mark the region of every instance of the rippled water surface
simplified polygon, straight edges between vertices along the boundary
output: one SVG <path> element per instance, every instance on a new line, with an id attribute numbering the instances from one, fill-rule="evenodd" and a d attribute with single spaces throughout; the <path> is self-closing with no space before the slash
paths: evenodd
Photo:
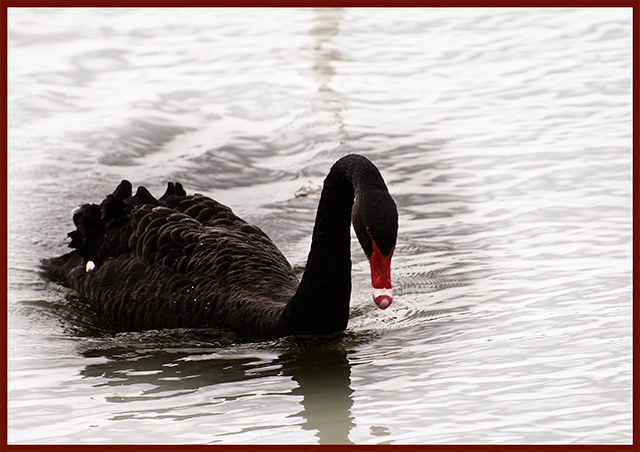
<path id="1" fill-rule="evenodd" d="M 9 9 L 9 443 L 631 443 L 631 410 L 631 9 L 320 9 L 61 9 Z M 161 195 L 167 180 L 180 180 L 189 191 L 209 194 L 270 235 L 295 267 L 304 268 L 321 182 L 334 161 L 350 151 L 364 154 L 379 167 L 399 207 L 400 229 L 393 261 L 394 305 L 382 312 L 371 302 L 367 261 L 353 236 L 353 287 L 349 328 L 344 336 L 329 338 L 287 338 L 272 342 L 250 342 L 219 331 L 156 331 L 120 335 L 107 330 L 81 299 L 40 272 L 39 258 L 65 253 L 72 209 L 82 202 L 100 202 L 124 177 Z"/>

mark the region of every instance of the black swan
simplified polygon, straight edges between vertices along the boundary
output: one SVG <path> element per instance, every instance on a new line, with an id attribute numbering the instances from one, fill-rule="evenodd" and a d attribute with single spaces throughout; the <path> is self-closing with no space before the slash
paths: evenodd
<path id="1" fill-rule="evenodd" d="M 352 154 L 340 159 L 334 164 L 325 180 L 317 211 L 311 246 L 304 274 L 299 282 L 289 263 L 265 233 L 234 215 L 231 209 L 201 194 L 187 195 L 180 183 L 170 183 L 162 198 L 156 199 L 142 185 L 132 197 L 132 184 L 125 180 L 99 205 L 85 204 L 74 210 L 73 219 L 77 229 L 69 234 L 74 252 L 42 261 L 44 268 L 51 274 L 69 285 L 90 303 L 111 328 L 120 331 L 134 331 L 168 328 L 224 328 L 249 337 L 271 339 L 290 335 L 327 334 L 342 331 L 347 328 L 351 287 L 350 222 L 370 263 L 374 302 L 383 310 L 392 303 L 390 264 L 397 237 L 398 218 L 396 206 L 377 167 L 363 156 Z"/>

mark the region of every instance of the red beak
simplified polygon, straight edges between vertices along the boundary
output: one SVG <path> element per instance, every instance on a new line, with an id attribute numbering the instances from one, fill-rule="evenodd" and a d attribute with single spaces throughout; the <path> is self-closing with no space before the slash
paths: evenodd
<path id="1" fill-rule="evenodd" d="M 371 270 L 372 286 L 373 300 L 380 309 L 386 309 L 392 302 L 391 270 L 390 264 L 394 249 L 385 257 L 381 253 L 376 244 L 372 238 L 373 252 L 369 258 Z"/>

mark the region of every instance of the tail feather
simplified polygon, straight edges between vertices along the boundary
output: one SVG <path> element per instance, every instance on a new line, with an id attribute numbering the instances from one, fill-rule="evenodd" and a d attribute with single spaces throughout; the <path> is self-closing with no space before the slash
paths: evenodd
<path id="1" fill-rule="evenodd" d="M 122 180 L 121 182 L 111 195 L 117 199 L 117 200 L 122 201 L 132 196 L 132 184 L 127 180 Z"/>
<path id="2" fill-rule="evenodd" d="M 139 186 L 134 196 L 125 200 L 126 204 L 132 207 L 147 204 L 151 204 L 158 205 L 159 201 L 143 186 Z"/>
<path id="3" fill-rule="evenodd" d="M 145 187 L 141 186 L 132 197 L 132 184 L 127 180 L 122 180 L 115 190 L 99 205 L 95 204 L 85 204 L 76 209 L 73 214 L 73 219 L 76 229 L 67 234 L 71 240 L 68 246 L 76 250 L 62 256 L 41 260 L 44 269 L 54 276 L 75 286 L 75 280 L 81 279 L 88 261 L 93 261 L 95 265 L 99 265 L 110 256 L 121 254 L 128 247 L 128 234 L 126 230 L 130 228 L 131 219 L 131 213 L 144 205 L 159 206 L 161 202 L 172 196 L 185 196 L 186 193 L 180 183 L 169 183 L 167 190 L 160 200 L 156 199 Z"/>
<path id="4" fill-rule="evenodd" d="M 168 185 L 166 192 L 164 193 L 160 199 L 162 201 L 172 196 L 186 196 L 186 191 L 184 190 L 182 185 L 178 182 L 175 183 L 169 182 Z"/>
<path id="5" fill-rule="evenodd" d="M 101 210 L 99 206 L 94 204 L 85 204 L 75 211 L 73 218 L 74 223 L 78 229 L 67 234 L 71 241 L 68 246 L 77 249 L 80 255 L 88 259 L 91 254 L 92 256 L 100 245 L 93 238 L 104 235 L 104 225 L 101 216 Z"/>

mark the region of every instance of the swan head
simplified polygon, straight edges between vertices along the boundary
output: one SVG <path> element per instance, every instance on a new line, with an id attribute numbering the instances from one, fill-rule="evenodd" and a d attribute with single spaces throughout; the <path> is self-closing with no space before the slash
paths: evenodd
<path id="1" fill-rule="evenodd" d="M 391 279 L 391 261 L 396 243 L 398 224 L 398 217 L 396 204 L 384 186 L 384 190 L 376 190 L 368 193 L 356 194 L 352 215 L 353 226 L 359 241 L 370 263 L 373 300 L 380 309 L 387 309 L 393 301 Z"/>

